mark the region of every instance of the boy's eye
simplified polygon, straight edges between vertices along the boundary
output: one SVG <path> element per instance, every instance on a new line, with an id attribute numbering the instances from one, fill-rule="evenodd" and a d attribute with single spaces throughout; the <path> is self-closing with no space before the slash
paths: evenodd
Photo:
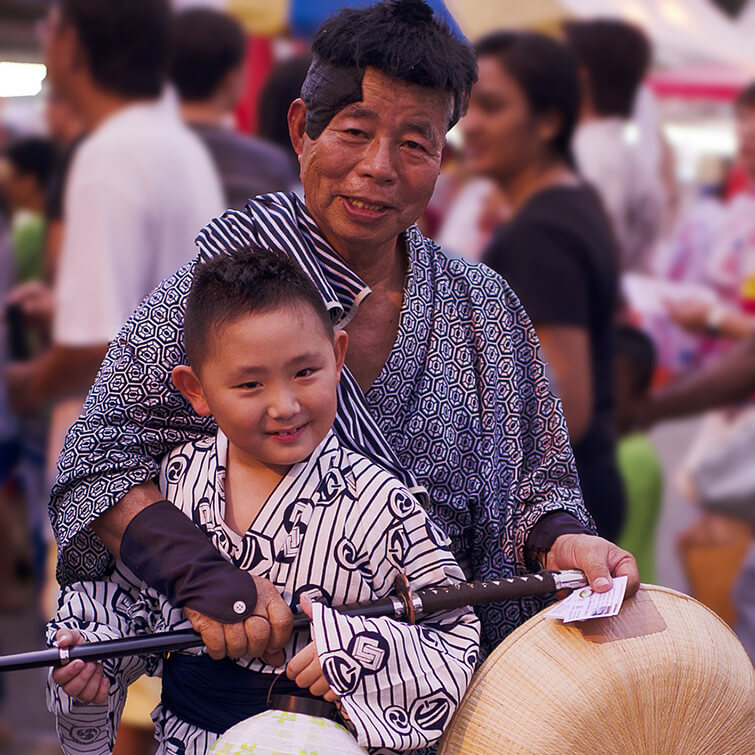
<path id="1" fill-rule="evenodd" d="M 305 368 L 300 370 L 296 373 L 296 377 L 301 377 L 302 378 L 311 376 L 315 372 L 315 368 Z"/>
<path id="2" fill-rule="evenodd" d="M 236 387 L 249 390 L 257 388 L 261 386 L 261 383 L 257 381 L 250 381 L 241 384 Z"/>

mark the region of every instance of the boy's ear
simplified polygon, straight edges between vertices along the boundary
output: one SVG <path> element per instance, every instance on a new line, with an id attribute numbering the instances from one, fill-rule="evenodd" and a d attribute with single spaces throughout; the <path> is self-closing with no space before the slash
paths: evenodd
<path id="1" fill-rule="evenodd" d="M 334 334 L 334 351 L 336 362 L 337 372 L 339 379 L 344 365 L 348 341 L 348 333 L 344 330 L 336 330 Z"/>
<path id="2" fill-rule="evenodd" d="M 180 392 L 191 404 L 195 412 L 201 416 L 211 416 L 211 411 L 208 405 L 198 377 L 192 368 L 187 365 L 178 365 L 172 371 L 171 376 L 174 384 Z"/>

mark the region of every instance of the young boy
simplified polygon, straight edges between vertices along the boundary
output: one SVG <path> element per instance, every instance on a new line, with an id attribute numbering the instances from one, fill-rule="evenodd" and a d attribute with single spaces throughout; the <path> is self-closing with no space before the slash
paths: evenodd
<path id="1" fill-rule="evenodd" d="M 200 438 L 175 449 L 162 462 L 160 486 L 165 495 L 204 531 L 215 547 L 235 565 L 272 581 L 293 609 L 300 603 L 312 617 L 312 642 L 307 631 L 295 633 L 284 650 L 285 660 L 276 667 L 259 658 L 213 661 L 199 651 L 171 654 L 167 659 L 135 657 L 107 660 L 100 667 L 77 660 L 52 672 L 47 703 L 57 719 L 59 737 L 65 753 L 110 752 L 128 684 L 143 673 L 163 675 L 162 701 L 153 714 L 160 753 L 206 753 L 225 729 L 265 708 L 264 699 L 274 673 L 286 668 L 298 685 L 330 700 L 337 698 L 361 745 L 406 750 L 427 746 L 440 737 L 475 668 L 480 626 L 469 608 L 445 613 L 413 626 L 386 619 L 347 618 L 328 607 L 389 595 L 396 575 L 404 573 L 414 589 L 460 581 L 464 576 L 446 547 L 446 540 L 399 481 L 371 461 L 342 447 L 331 430 L 336 410 L 337 387 L 346 352 L 347 334 L 336 330 L 315 287 L 295 263 L 282 254 L 255 249 L 197 264 L 185 314 L 185 344 L 188 363 L 173 369 L 172 380 L 198 414 L 215 418 L 218 435 Z M 78 583 L 66 589 L 48 634 L 66 644 L 189 627 L 181 612 L 118 563 L 108 581 Z"/>

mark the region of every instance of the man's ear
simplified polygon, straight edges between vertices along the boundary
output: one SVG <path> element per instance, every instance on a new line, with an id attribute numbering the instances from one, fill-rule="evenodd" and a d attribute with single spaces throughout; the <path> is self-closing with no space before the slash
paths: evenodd
<path id="1" fill-rule="evenodd" d="M 336 361 L 336 365 L 339 378 L 345 362 L 348 340 L 348 333 L 344 330 L 336 330 L 334 334 L 334 352 Z"/>
<path id="2" fill-rule="evenodd" d="M 191 404 L 195 412 L 201 416 L 210 416 L 212 413 L 208 405 L 198 377 L 192 368 L 186 365 L 178 365 L 173 369 L 171 374 L 173 382 L 176 387 L 180 392 Z"/>
<path id="3" fill-rule="evenodd" d="M 302 99 L 298 98 L 290 105 L 287 117 L 288 121 L 289 133 L 292 145 L 297 155 L 301 156 L 304 145 L 306 122 L 306 105 Z"/>

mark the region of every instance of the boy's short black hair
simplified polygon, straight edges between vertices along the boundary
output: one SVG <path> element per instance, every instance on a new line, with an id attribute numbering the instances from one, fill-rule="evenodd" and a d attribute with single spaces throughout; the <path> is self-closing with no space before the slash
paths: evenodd
<path id="1" fill-rule="evenodd" d="M 292 258 L 281 251 L 249 247 L 229 255 L 223 254 L 197 263 L 186 305 L 184 320 L 184 342 L 189 365 L 197 370 L 216 346 L 214 334 L 218 328 L 245 315 L 270 312 L 288 306 L 310 306 L 326 333 L 332 335 L 334 331 L 332 320 L 320 294 L 311 280 Z"/>
<path id="2" fill-rule="evenodd" d="M 599 115 L 626 118 L 631 115 L 636 93 L 650 66 L 652 50 L 648 37 L 640 28 L 630 23 L 615 19 L 567 21 L 563 26 L 567 42 L 574 51 L 580 63 L 587 71 L 595 108 Z"/>
<path id="3" fill-rule="evenodd" d="M 169 0 L 60 0 L 62 22 L 73 27 L 85 52 L 91 77 L 101 89 L 126 97 L 153 98 L 159 96 L 166 80 L 170 48 L 171 11 Z"/>
<path id="4" fill-rule="evenodd" d="M 49 139 L 38 137 L 25 137 L 12 142 L 5 150 L 5 156 L 8 162 L 12 165 L 16 172 L 22 175 L 32 175 L 42 190 L 46 188 L 54 167 L 57 154 L 55 146 Z"/>
<path id="5" fill-rule="evenodd" d="M 317 90 L 312 81 L 324 67 L 357 71 L 356 85 L 331 109 L 330 117 L 348 104 L 360 101 L 362 77 L 366 68 L 373 67 L 395 80 L 424 87 L 447 94 L 451 100 L 448 128 L 454 125 L 466 110 L 472 86 L 478 77 L 474 53 L 468 42 L 455 36 L 445 21 L 433 15 L 433 10 L 422 0 L 384 0 L 365 8 L 344 8 L 327 19 L 319 28 L 312 43 L 313 63 L 302 90 L 302 98 L 310 110 L 313 105 L 309 93 Z M 319 133 L 311 134 L 314 139 Z"/>
<path id="6" fill-rule="evenodd" d="M 487 35 L 478 41 L 475 46 L 478 58 L 493 57 L 508 74 L 518 83 L 524 94 L 533 115 L 540 116 L 555 113 L 559 116 L 559 129 L 550 142 L 552 150 L 569 165 L 573 164 L 571 141 L 580 115 L 580 94 L 577 61 L 572 51 L 559 41 L 540 33 L 502 30 Z"/>
<path id="7" fill-rule="evenodd" d="M 632 382 L 637 395 L 643 395 L 650 389 L 656 365 L 656 351 L 653 341 L 645 332 L 631 325 L 625 324 L 615 326 L 614 337 L 614 353 L 615 359 L 622 359 L 622 369 L 628 369 L 632 376 Z"/>
<path id="8" fill-rule="evenodd" d="M 182 101 L 195 102 L 205 101 L 213 96 L 228 73 L 238 68 L 243 63 L 246 45 L 243 28 L 236 20 L 226 13 L 209 8 L 191 8 L 179 13 L 175 18 L 173 29 L 173 51 L 170 68 L 170 76 Z"/>

